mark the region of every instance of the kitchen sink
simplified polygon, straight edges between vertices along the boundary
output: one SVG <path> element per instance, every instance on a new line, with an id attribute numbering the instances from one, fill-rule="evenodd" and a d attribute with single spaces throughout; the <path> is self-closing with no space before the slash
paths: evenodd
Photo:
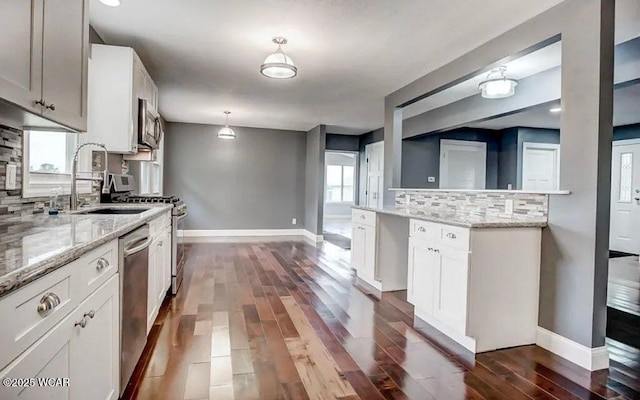
<path id="1" fill-rule="evenodd" d="M 79 212 L 76 214 L 99 215 L 126 215 L 139 214 L 144 212 L 149 209 L 137 208 L 103 208 L 101 209 L 96 209 L 87 211 Z"/>

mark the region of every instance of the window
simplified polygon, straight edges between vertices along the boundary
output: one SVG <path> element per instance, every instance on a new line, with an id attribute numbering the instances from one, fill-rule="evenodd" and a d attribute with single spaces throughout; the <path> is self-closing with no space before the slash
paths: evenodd
<path id="1" fill-rule="evenodd" d="M 157 162 L 141 162 L 140 165 L 140 191 L 139 189 L 141 195 L 162 195 L 161 180 L 161 165 Z"/>
<path id="2" fill-rule="evenodd" d="M 353 166 L 335 165 L 327 165 L 326 176 L 326 203 L 337 202 L 354 202 L 354 185 L 355 169 Z"/>
<path id="3" fill-rule="evenodd" d="M 24 131 L 24 158 L 23 171 L 25 171 L 23 178 L 23 197 L 37 197 L 48 196 L 56 191 L 60 194 L 70 194 L 72 159 L 74 150 L 81 141 L 78 134 L 52 131 Z M 90 150 L 80 154 L 78 170 L 82 172 L 90 171 Z M 91 184 L 85 181 L 78 182 L 78 193 L 91 193 Z"/>
<path id="4" fill-rule="evenodd" d="M 620 173 L 619 196 L 619 202 L 623 202 L 630 203 L 632 199 L 633 160 L 633 153 L 623 153 L 620 157 Z"/>

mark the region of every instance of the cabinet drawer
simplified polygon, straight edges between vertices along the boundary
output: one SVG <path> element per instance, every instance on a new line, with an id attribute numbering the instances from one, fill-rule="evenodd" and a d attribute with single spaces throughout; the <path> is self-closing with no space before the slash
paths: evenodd
<path id="1" fill-rule="evenodd" d="M 441 234 L 440 239 L 441 244 L 454 248 L 467 251 L 470 250 L 469 241 L 470 234 L 469 229 L 465 228 L 457 227 L 446 225 L 441 225 L 440 234 Z"/>
<path id="2" fill-rule="evenodd" d="M 166 211 L 161 215 L 150 221 L 149 226 L 149 234 L 154 238 L 161 234 L 171 223 L 170 211 Z"/>
<path id="3" fill-rule="evenodd" d="M 410 219 L 410 236 L 426 240 L 437 240 L 440 236 L 441 227 L 437 224 L 425 221 Z"/>
<path id="4" fill-rule="evenodd" d="M 118 241 L 114 240 L 93 250 L 74 262 L 79 278 L 79 300 L 82 300 L 99 288 L 105 282 L 118 271 L 119 262 L 118 245 Z"/>
<path id="5" fill-rule="evenodd" d="M 0 370 L 51 329 L 79 304 L 78 296 L 73 290 L 75 282 L 73 275 L 74 267 L 72 263 L 49 274 L 7 296 L 0 301 L 0 313 L 3 317 L 3 322 L 0 326 L 0 348 L 4 350 L 0 351 Z"/>
<path id="6" fill-rule="evenodd" d="M 352 221 L 364 225 L 375 227 L 376 223 L 376 213 L 372 211 L 369 211 L 357 209 L 352 209 Z"/>

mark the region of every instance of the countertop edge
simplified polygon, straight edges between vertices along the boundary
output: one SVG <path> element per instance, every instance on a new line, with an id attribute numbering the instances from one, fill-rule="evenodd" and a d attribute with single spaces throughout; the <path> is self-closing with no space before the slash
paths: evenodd
<path id="1" fill-rule="evenodd" d="M 547 226 L 548 222 L 536 221 L 521 221 L 515 220 L 507 221 L 485 222 L 471 222 L 467 223 L 450 219 L 426 216 L 420 216 L 407 214 L 399 210 L 382 209 L 359 205 L 353 205 L 352 208 L 384 214 L 392 215 L 412 219 L 414 219 L 466 228 L 473 229 L 486 229 L 499 228 L 503 229 L 516 228 L 543 228 Z"/>
<path id="2" fill-rule="evenodd" d="M 116 231 L 112 232 L 90 242 L 84 243 L 52 256 L 26 267 L 17 270 L 0 277 L 0 298 L 4 297 L 48 274 L 76 260 L 86 253 L 108 242 L 134 230 L 154 219 L 164 212 L 170 211 L 170 207 L 158 207 L 142 218 L 122 227 Z"/>

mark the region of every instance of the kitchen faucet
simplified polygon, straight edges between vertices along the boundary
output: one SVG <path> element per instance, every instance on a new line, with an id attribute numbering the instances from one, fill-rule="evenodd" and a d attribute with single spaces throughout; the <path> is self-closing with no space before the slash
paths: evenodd
<path id="1" fill-rule="evenodd" d="M 108 167 L 108 154 L 106 146 L 104 144 L 92 142 L 88 142 L 80 145 L 75 150 L 72 161 L 71 188 L 70 210 L 77 210 L 78 206 L 77 187 L 77 180 L 86 181 L 102 181 L 102 194 L 108 194 L 110 189 Z M 80 150 L 84 147 L 89 145 L 100 147 L 102 148 L 105 156 L 104 161 L 104 169 L 102 177 L 77 177 L 78 171 L 77 172 L 78 164 L 78 155 Z M 80 172 L 83 173 L 89 173 L 93 174 L 93 171 L 89 172 Z"/>

